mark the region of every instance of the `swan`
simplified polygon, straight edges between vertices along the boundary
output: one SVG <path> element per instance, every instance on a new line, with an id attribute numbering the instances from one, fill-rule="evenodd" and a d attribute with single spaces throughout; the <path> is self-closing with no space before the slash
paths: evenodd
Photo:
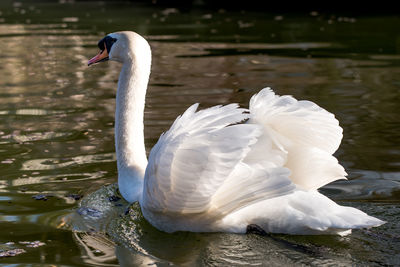
<path id="1" fill-rule="evenodd" d="M 110 60 L 122 63 L 116 97 L 115 126 L 115 140 L 118 174 L 118 185 L 121 195 L 130 203 L 138 201 L 145 219 L 161 231 L 170 232 L 180 231 L 245 233 L 252 229 L 268 233 L 303 234 L 348 234 L 353 229 L 379 226 L 386 223 L 355 208 L 340 206 L 316 190 L 322 186 L 339 179 L 346 179 L 346 172 L 333 155 L 342 140 L 342 130 L 334 115 L 310 101 L 299 101 L 292 97 L 276 95 L 270 88 L 265 88 L 251 98 L 248 110 L 235 104 L 221 105 L 198 111 L 198 104 L 194 104 L 176 119 L 168 131 L 162 134 L 147 158 L 144 143 L 144 118 L 145 97 L 151 69 L 151 50 L 147 41 L 136 32 L 124 31 L 109 34 L 98 42 L 100 52 L 89 61 L 88 65 Z"/>

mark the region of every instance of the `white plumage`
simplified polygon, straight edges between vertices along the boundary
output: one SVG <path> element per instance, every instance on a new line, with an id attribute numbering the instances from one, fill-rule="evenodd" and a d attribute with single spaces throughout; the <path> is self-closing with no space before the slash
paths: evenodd
<path id="1" fill-rule="evenodd" d="M 116 124 L 116 149 L 119 175 L 118 180 L 121 195 L 130 202 L 139 201 L 145 218 L 154 226 L 166 232 L 183 231 L 211 232 L 218 231 L 245 233 L 247 225 L 256 224 L 267 232 L 297 234 L 344 234 L 355 228 L 378 226 L 385 223 L 354 208 L 340 206 L 318 192 L 318 188 L 337 179 L 345 179 L 346 172 L 333 155 L 342 140 L 342 129 L 332 114 L 310 101 L 298 101 L 290 96 L 279 96 L 267 87 L 251 98 L 249 109 L 240 108 L 235 104 L 214 107 L 198 111 L 198 103 L 189 107 L 183 115 L 178 117 L 168 131 L 163 134 L 151 151 L 147 162 L 144 150 L 143 129 L 143 115 L 145 98 L 151 63 L 151 50 L 146 40 L 134 32 L 119 32 L 107 35 L 117 41 L 110 45 L 109 58 L 123 63 L 117 91 Z M 91 64 L 98 61 L 91 59 Z"/>

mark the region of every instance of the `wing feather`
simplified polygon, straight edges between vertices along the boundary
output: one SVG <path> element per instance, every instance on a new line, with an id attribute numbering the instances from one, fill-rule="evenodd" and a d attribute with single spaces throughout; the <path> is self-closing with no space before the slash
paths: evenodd
<path id="1" fill-rule="evenodd" d="M 242 163 L 237 166 L 234 172 L 218 190 L 212 200 L 213 206 L 218 208 L 219 214 L 226 215 L 240 209 L 260 201 L 288 194 L 292 192 L 295 188 L 294 184 L 289 180 L 290 171 L 286 168 L 282 167 L 278 168 L 265 168 L 262 166 L 252 166 Z"/>
<path id="2" fill-rule="evenodd" d="M 163 134 L 151 151 L 145 177 L 143 200 L 143 204 L 146 208 L 155 212 L 164 212 L 185 214 L 205 212 L 210 208 L 212 197 L 230 175 L 236 166 L 246 155 L 261 133 L 257 125 L 237 124 L 250 116 L 244 113 L 245 109 L 241 109 L 235 104 L 224 106 L 218 106 L 196 112 L 198 105 L 194 104 L 184 114 L 176 119 L 169 131 Z"/>
<path id="3" fill-rule="evenodd" d="M 274 161 L 278 166 L 282 164 L 291 170 L 291 181 L 305 189 L 316 189 L 326 184 L 339 179 L 345 179 L 346 173 L 343 168 L 332 155 L 337 149 L 340 144 L 342 137 L 342 129 L 333 114 L 329 112 L 310 101 L 299 101 L 290 96 L 278 96 L 269 88 L 265 88 L 257 94 L 252 97 L 250 101 L 250 112 L 252 116 L 249 123 L 253 123 L 263 125 L 264 129 L 264 135 L 260 140 L 265 143 L 260 145 L 250 154 L 252 162 L 260 157 L 260 152 L 261 146 L 269 146 L 268 149 L 274 151 L 273 155 L 278 158 Z"/>

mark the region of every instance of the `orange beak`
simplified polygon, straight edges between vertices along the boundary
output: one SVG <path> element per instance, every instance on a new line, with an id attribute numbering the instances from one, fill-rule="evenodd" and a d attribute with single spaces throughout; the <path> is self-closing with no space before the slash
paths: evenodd
<path id="1" fill-rule="evenodd" d="M 107 49 L 105 49 L 101 51 L 100 50 L 99 54 L 98 54 L 94 57 L 88 61 L 88 66 L 92 65 L 93 64 L 105 61 L 109 59 L 108 54 L 108 53 Z"/>

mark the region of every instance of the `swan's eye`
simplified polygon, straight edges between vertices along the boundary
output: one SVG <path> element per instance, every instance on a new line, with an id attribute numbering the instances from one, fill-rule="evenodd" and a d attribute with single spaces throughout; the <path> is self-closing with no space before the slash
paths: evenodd
<path id="1" fill-rule="evenodd" d="M 99 40 L 98 46 L 101 51 L 104 51 L 105 47 L 105 44 L 103 40 L 104 40 L 103 38 L 100 42 Z"/>
<path id="2" fill-rule="evenodd" d="M 106 36 L 98 42 L 98 46 L 101 51 L 105 51 L 103 50 L 107 49 L 107 51 L 109 54 L 112 46 L 117 40 L 116 38 L 113 38 L 109 36 Z"/>
<path id="3" fill-rule="evenodd" d="M 110 53 L 110 52 L 112 45 L 118 40 L 115 38 L 113 38 L 109 36 L 106 36 L 105 39 L 105 45 L 108 53 Z"/>

